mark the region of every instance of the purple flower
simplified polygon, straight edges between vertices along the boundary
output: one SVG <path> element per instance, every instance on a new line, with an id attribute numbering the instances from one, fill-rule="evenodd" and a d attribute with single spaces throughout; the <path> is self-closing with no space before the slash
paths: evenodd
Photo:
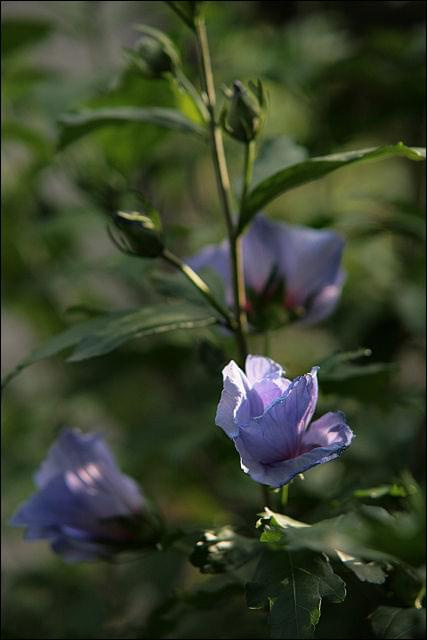
<path id="1" fill-rule="evenodd" d="M 244 271 L 248 301 L 247 310 L 251 320 L 257 324 L 257 316 L 264 310 L 267 302 L 278 302 L 283 309 L 301 319 L 304 323 L 311 324 L 326 318 L 334 310 L 341 292 L 344 276 L 341 264 L 344 241 L 337 233 L 331 230 L 320 230 L 274 222 L 258 213 L 243 240 L 243 253 Z M 227 303 L 232 307 L 233 301 L 233 293 L 231 283 L 229 241 L 224 241 L 218 245 L 209 245 L 187 261 L 195 271 L 210 269 L 216 272 L 224 282 Z"/>
<path id="2" fill-rule="evenodd" d="M 354 434 L 345 422 L 345 416 L 340 412 L 330 412 L 311 422 L 316 407 L 318 394 L 317 366 L 310 372 L 291 381 L 283 377 L 284 372 L 278 364 L 268 358 L 248 355 L 244 373 L 233 360 L 223 370 L 223 389 L 216 416 L 216 422 L 233 441 L 240 455 L 242 469 L 258 482 L 277 488 L 286 484 L 295 476 L 316 465 L 331 461 L 339 456 L 350 444 Z"/>
<path id="3" fill-rule="evenodd" d="M 11 520 L 11 525 L 27 527 L 25 537 L 30 540 L 46 538 L 50 541 L 52 549 L 71 562 L 110 557 L 119 551 L 141 546 L 144 534 L 147 544 L 154 531 L 149 525 L 150 517 L 145 500 L 134 481 L 126 475 L 121 474 L 110 451 L 99 435 L 83 434 L 78 430 L 64 429 L 49 451 L 48 456 L 34 477 L 39 490 L 25 503 L 20 507 Z"/>

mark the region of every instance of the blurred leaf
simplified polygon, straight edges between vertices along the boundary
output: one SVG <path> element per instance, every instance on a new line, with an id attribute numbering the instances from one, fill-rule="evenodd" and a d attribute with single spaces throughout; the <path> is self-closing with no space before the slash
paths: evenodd
<path id="1" fill-rule="evenodd" d="M 238 568 L 256 556 L 259 551 L 259 543 L 257 539 L 251 539 L 238 534 L 230 526 L 226 526 L 216 531 L 205 531 L 201 540 L 198 541 L 194 550 L 190 557 L 190 560 L 194 566 L 198 567 L 202 573 L 210 573 L 215 574 L 233 570 Z"/>
<path id="2" fill-rule="evenodd" d="M 334 555 L 337 550 L 355 558 L 359 558 L 394 564 L 400 561 L 416 567 L 423 563 L 425 554 L 425 515 L 421 491 L 413 479 L 408 485 L 403 483 L 408 495 L 406 502 L 408 510 L 391 513 L 379 506 L 362 505 L 356 510 L 309 525 L 292 519 L 286 516 L 266 509 L 258 524 L 263 530 L 261 542 L 280 544 L 291 550 L 309 549 Z"/>
<path id="3" fill-rule="evenodd" d="M 389 607 L 385 606 L 379 606 L 370 617 L 372 626 L 376 638 L 408 640 L 425 638 L 426 614 L 425 609 Z"/>
<path id="4" fill-rule="evenodd" d="M 383 485 L 376 487 L 365 489 L 356 490 L 353 495 L 359 498 L 366 498 L 377 499 L 387 495 L 394 497 L 406 497 L 407 493 L 404 487 L 396 484 L 391 485 Z"/>
<path id="5" fill-rule="evenodd" d="M 385 363 L 371 363 L 366 365 L 353 364 L 352 361 L 363 357 L 368 357 L 372 355 L 371 349 L 361 348 L 356 350 L 345 352 L 339 352 L 331 355 L 319 363 L 319 378 L 323 381 L 341 381 L 357 377 L 357 378 L 372 375 L 379 373 L 390 371 L 392 365 Z"/>
<path id="6" fill-rule="evenodd" d="M 238 231 L 242 232 L 244 228 L 258 211 L 278 196 L 291 189 L 320 178 L 342 167 L 358 162 L 374 161 L 396 156 L 401 156 L 413 160 L 425 160 L 425 149 L 405 146 L 402 142 L 392 145 L 334 154 L 309 159 L 281 170 L 264 180 L 249 192 L 245 200 L 243 210 L 239 222 Z"/>
<path id="7" fill-rule="evenodd" d="M 29 127 L 21 122 L 8 119 L 2 126 L 2 140 L 9 140 L 20 142 L 32 149 L 33 152 L 43 160 L 47 161 L 51 157 L 52 148 L 45 136 L 33 128 Z"/>
<path id="8" fill-rule="evenodd" d="M 426 583 L 425 567 L 421 567 L 416 569 L 404 564 L 400 564 L 392 571 L 389 580 L 388 585 L 392 590 L 403 606 L 412 606 L 419 607 L 425 595 L 425 581 Z"/>
<path id="9" fill-rule="evenodd" d="M 257 185 L 280 169 L 280 170 L 303 161 L 307 156 L 307 152 L 305 148 L 295 142 L 287 136 L 284 135 L 269 139 L 264 140 L 258 153 L 254 165 L 252 185 Z"/>
<path id="10" fill-rule="evenodd" d="M 33 44 L 47 37 L 53 31 L 53 27 L 50 23 L 41 20 L 8 18 L 1 21 L 1 27 L 2 53 L 6 55 L 17 51 Z"/>
<path id="11" fill-rule="evenodd" d="M 166 0 L 166 2 L 185 23 L 194 31 L 194 19 L 199 11 L 199 7 L 202 3 L 201 1 L 193 0 Z"/>
<path id="12" fill-rule="evenodd" d="M 266 517 L 262 517 L 260 523 L 263 528 L 263 532 L 260 538 L 262 542 L 280 544 L 284 545 L 287 549 L 296 551 L 307 549 L 335 556 L 337 550 L 357 558 L 361 557 L 371 560 L 393 560 L 389 555 L 376 548 L 369 547 L 364 541 L 368 536 L 367 527 L 362 518 L 361 514 L 357 512 L 351 512 L 317 522 L 311 525 L 297 521 L 266 509 Z M 392 519 L 388 512 L 380 507 L 364 507 L 370 511 L 380 511 L 382 516 Z"/>
<path id="13" fill-rule="evenodd" d="M 76 347 L 67 360 L 71 362 L 79 361 L 108 353 L 131 339 L 159 334 L 180 329 L 193 329 L 214 324 L 217 320 L 211 313 L 198 306 L 187 303 L 170 305 L 160 304 L 132 310 L 115 312 L 78 324 L 53 337 L 42 347 L 37 349 L 6 376 L 3 382 L 3 386 L 24 368 L 38 361 L 56 354 L 70 347 Z"/>
<path id="14" fill-rule="evenodd" d="M 79 138 L 101 127 L 123 123 L 136 122 L 152 124 L 181 131 L 203 135 L 203 128 L 184 116 L 180 112 L 173 109 L 158 107 L 115 107 L 93 110 L 87 110 L 74 114 L 64 114 L 60 120 L 60 131 L 59 148 L 62 149 Z"/>

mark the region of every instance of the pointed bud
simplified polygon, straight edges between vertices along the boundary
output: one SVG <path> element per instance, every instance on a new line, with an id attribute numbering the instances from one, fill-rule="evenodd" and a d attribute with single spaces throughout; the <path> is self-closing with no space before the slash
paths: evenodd
<path id="1" fill-rule="evenodd" d="M 127 51 L 128 58 L 132 61 L 145 76 L 149 78 L 161 78 L 167 73 L 174 75 L 176 70 L 180 65 L 180 56 L 178 51 L 174 44 L 165 34 L 158 30 L 147 26 L 139 26 L 138 31 L 142 32 L 142 36 L 137 42 L 134 48 Z"/>
<path id="2" fill-rule="evenodd" d="M 221 123 L 225 131 L 232 137 L 242 142 L 247 143 L 256 138 L 261 128 L 264 119 L 265 103 L 265 94 L 261 83 L 258 79 L 257 84 L 250 82 L 247 89 L 240 81 L 233 82 L 233 89 L 225 92 L 226 97 L 230 100 L 230 104 L 224 107 L 221 116 Z"/>
<path id="3" fill-rule="evenodd" d="M 160 256 L 163 252 L 164 246 L 160 221 L 157 212 L 150 212 L 150 216 L 142 213 L 134 212 L 125 212 L 119 211 L 114 216 L 113 221 L 117 228 L 122 232 L 125 243 L 125 249 L 129 252 L 142 257 L 153 258 Z"/>

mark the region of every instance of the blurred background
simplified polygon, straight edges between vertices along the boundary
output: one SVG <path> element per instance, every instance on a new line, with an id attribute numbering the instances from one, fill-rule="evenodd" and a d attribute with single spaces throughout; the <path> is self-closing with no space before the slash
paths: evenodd
<path id="1" fill-rule="evenodd" d="M 187 107 L 166 80 L 147 80 L 128 68 L 122 51 L 136 42 L 135 24 L 148 24 L 166 31 L 180 48 L 187 73 L 197 85 L 197 57 L 191 33 L 163 2 L 2 2 L 2 254 L 3 278 L 2 333 L 2 375 L 45 339 L 95 310 L 121 309 L 150 303 L 171 294 L 159 289 L 158 263 L 123 256 L 111 243 L 106 230 L 106 217 L 119 208 L 138 207 L 138 193 L 145 194 L 161 212 L 170 247 L 182 257 L 191 254 L 207 243 L 221 240 L 225 233 L 209 154 L 203 142 L 144 124 L 120 124 L 92 133 L 58 151 L 58 117 L 81 107 L 148 105 Z M 32 475 L 63 424 L 104 432 L 121 465 L 158 504 L 172 525 L 218 526 L 230 522 L 250 529 L 263 505 L 258 486 L 240 471 L 237 453 L 213 420 L 221 388 L 220 367 L 234 352 L 229 338 L 207 331 L 179 332 L 155 339 L 134 341 L 107 356 L 69 365 L 59 356 L 32 366 L 11 382 L 3 395 L 2 430 L 3 460 L 3 634 L 5 638 L 266 638 L 265 615 L 247 610 L 241 590 L 226 583 L 215 595 L 216 610 L 201 597 L 190 610 L 191 598 L 174 600 L 174 594 L 199 586 L 209 591 L 209 582 L 177 552 L 145 554 L 129 563 L 68 566 L 50 552 L 45 542 L 28 543 L 6 523 L 16 508 L 33 490 Z M 424 166 L 400 158 L 347 168 L 276 199 L 265 212 L 275 219 L 338 230 L 348 239 L 344 262 L 348 274 L 341 301 L 334 316 L 314 328 L 287 327 L 270 333 L 271 354 L 293 378 L 336 351 L 370 348 L 369 372 L 351 371 L 322 381 L 318 411 L 343 409 L 358 438 L 341 460 L 308 472 L 304 481 L 291 485 L 289 515 L 311 522 L 334 513 L 352 500 L 353 490 L 397 481 L 405 469 L 423 484 L 425 435 Z M 262 77 L 270 98 L 261 151 L 275 169 L 278 157 L 291 164 L 311 156 L 402 141 L 413 146 L 425 145 L 425 2 L 254 2 L 208 2 L 208 29 L 217 85 Z M 370 637 L 363 616 L 369 612 L 370 585 L 355 586 L 352 603 L 334 607 L 337 627 L 349 637 Z M 238 186 L 242 160 L 239 144 L 226 142 L 233 176 Z M 321 621 L 316 637 L 339 637 Z M 263 352 L 263 337 L 251 337 L 251 352 Z"/>

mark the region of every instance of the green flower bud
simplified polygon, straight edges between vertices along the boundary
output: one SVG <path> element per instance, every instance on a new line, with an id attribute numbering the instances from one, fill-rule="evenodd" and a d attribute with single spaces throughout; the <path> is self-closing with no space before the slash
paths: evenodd
<path id="1" fill-rule="evenodd" d="M 164 249 L 164 244 L 160 221 L 157 214 L 154 212 L 149 216 L 145 214 L 136 212 L 126 212 L 120 211 L 115 214 L 113 220 L 115 225 L 122 233 L 122 246 L 119 247 L 127 252 L 143 257 L 152 258 L 160 256 Z"/>
<path id="2" fill-rule="evenodd" d="M 180 65 L 180 55 L 173 42 L 163 32 L 147 26 L 141 26 L 137 29 L 143 34 L 132 50 L 128 50 L 127 54 L 130 59 L 147 78 L 161 78 L 167 73 L 174 75 L 176 70 Z"/>
<path id="3" fill-rule="evenodd" d="M 234 81 L 232 90 L 226 90 L 225 95 L 230 100 L 230 104 L 224 108 L 221 114 L 221 123 L 225 131 L 232 137 L 242 142 L 247 143 L 255 139 L 260 131 L 264 119 L 265 103 L 265 94 L 261 83 L 258 79 L 257 84 L 250 82 L 247 89 L 240 81 Z"/>

